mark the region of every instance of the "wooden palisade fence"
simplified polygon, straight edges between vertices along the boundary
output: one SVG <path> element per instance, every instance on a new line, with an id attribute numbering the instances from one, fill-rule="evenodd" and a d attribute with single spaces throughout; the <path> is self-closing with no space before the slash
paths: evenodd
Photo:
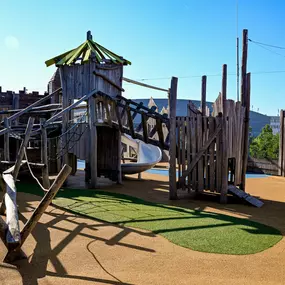
<path id="1" fill-rule="evenodd" d="M 278 175 L 285 177 L 285 111 L 281 109 L 280 114 L 280 132 L 279 149 L 279 153 L 278 170 Z"/>
<path id="2" fill-rule="evenodd" d="M 207 190 L 221 194 L 221 202 L 226 202 L 229 185 L 238 186 L 241 190 L 245 190 L 245 177 L 247 165 L 248 153 L 249 105 L 250 107 L 250 73 L 246 73 L 247 55 L 247 30 L 243 30 L 243 37 L 242 81 L 241 86 L 241 102 L 235 102 L 232 100 L 227 100 L 227 66 L 223 64 L 222 86 L 222 90 L 213 106 L 213 111 L 212 116 L 206 108 L 206 76 L 202 76 L 201 106 L 200 110 L 196 109 L 194 105 L 190 102 L 188 106 L 188 117 L 176 117 L 176 111 L 177 89 L 177 78 L 172 78 L 169 98 L 170 116 L 170 168 L 169 172 L 170 190 L 170 199 L 178 199 L 178 189 L 188 189 L 189 191 L 200 192 Z M 175 173 L 177 168 L 178 174 Z"/>

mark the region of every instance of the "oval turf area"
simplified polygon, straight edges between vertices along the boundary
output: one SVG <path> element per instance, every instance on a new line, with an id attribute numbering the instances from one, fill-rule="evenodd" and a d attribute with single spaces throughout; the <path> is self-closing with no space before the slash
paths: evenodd
<path id="1" fill-rule="evenodd" d="M 239 255 L 246 254 L 252 254 L 260 252 L 273 246 L 282 239 L 282 235 L 277 229 L 255 222 L 245 219 L 237 218 L 225 215 L 187 209 L 152 203 L 130 196 L 115 193 L 93 190 L 95 191 L 85 190 L 67 189 L 59 191 L 53 203 L 66 209 L 92 218 L 116 224 L 148 230 L 163 236 L 170 241 L 178 245 L 202 252 Z M 19 191 L 32 192 L 31 184 L 27 187 L 20 185 L 18 187 Z"/>

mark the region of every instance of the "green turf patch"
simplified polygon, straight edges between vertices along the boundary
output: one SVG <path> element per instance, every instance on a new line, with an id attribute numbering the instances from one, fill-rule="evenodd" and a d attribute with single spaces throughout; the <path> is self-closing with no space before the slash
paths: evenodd
<path id="1" fill-rule="evenodd" d="M 237 255 L 257 253 L 273 246 L 282 239 L 281 233 L 276 229 L 256 222 L 224 215 L 152 203 L 133 197 L 120 194 L 94 190 L 86 190 L 66 189 L 59 191 L 53 203 L 70 211 L 104 221 L 121 225 L 143 229 L 151 231 L 156 234 L 160 234 L 170 241 L 178 245 L 199 251 L 213 253 L 233 254 Z M 37 186 L 31 185 L 19 184 L 17 190 L 39 195 L 41 192 Z"/>

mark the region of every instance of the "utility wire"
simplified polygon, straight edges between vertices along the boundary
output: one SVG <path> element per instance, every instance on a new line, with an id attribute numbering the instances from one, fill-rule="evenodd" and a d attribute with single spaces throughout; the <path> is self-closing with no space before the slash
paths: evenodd
<path id="1" fill-rule="evenodd" d="M 279 53 L 268 48 L 262 44 L 260 44 L 256 42 L 250 41 L 253 43 L 266 50 L 277 55 L 282 56 L 280 57 L 285 57 L 283 54 Z"/>
<path id="2" fill-rule="evenodd" d="M 249 39 L 247 40 L 253 43 L 261 45 L 270 47 L 274 48 L 281 49 L 285 50 L 285 47 L 278 46 L 264 43 L 252 40 L 253 39 Z"/>

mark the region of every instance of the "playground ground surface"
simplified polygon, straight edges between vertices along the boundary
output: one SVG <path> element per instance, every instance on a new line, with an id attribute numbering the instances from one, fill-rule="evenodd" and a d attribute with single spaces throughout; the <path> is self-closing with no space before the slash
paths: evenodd
<path id="1" fill-rule="evenodd" d="M 50 206 L 23 247 L 29 259 L 20 261 L 13 265 L 0 263 L 0 284 L 67 284 L 284 284 L 285 272 L 284 266 L 285 258 L 285 243 L 284 238 L 273 247 L 259 253 L 248 255 L 231 255 L 204 253 L 184 248 L 171 243 L 163 237 L 143 230 L 124 227 L 90 219 Z M 253 220 L 277 228 L 284 237 L 285 230 L 285 179 L 274 177 L 247 179 L 247 191 L 251 194 L 261 198 L 265 204 L 261 209 L 242 204 L 233 204 L 221 205 L 209 198 L 190 200 L 168 201 L 168 181 L 166 176 L 143 173 L 141 181 L 136 180 L 136 175 L 125 182 L 123 186 L 116 185 L 104 190 L 134 196 L 151 202 L 170 204 L 195 210 L 201 210 Z M 19 193 L 18 197 L 21 225 L 25 222 L 39 201 L 41 197 L 25 193 Z M 1 244 L 0 248 L 1 258 L 6 254 L 5 247 Z"/>

